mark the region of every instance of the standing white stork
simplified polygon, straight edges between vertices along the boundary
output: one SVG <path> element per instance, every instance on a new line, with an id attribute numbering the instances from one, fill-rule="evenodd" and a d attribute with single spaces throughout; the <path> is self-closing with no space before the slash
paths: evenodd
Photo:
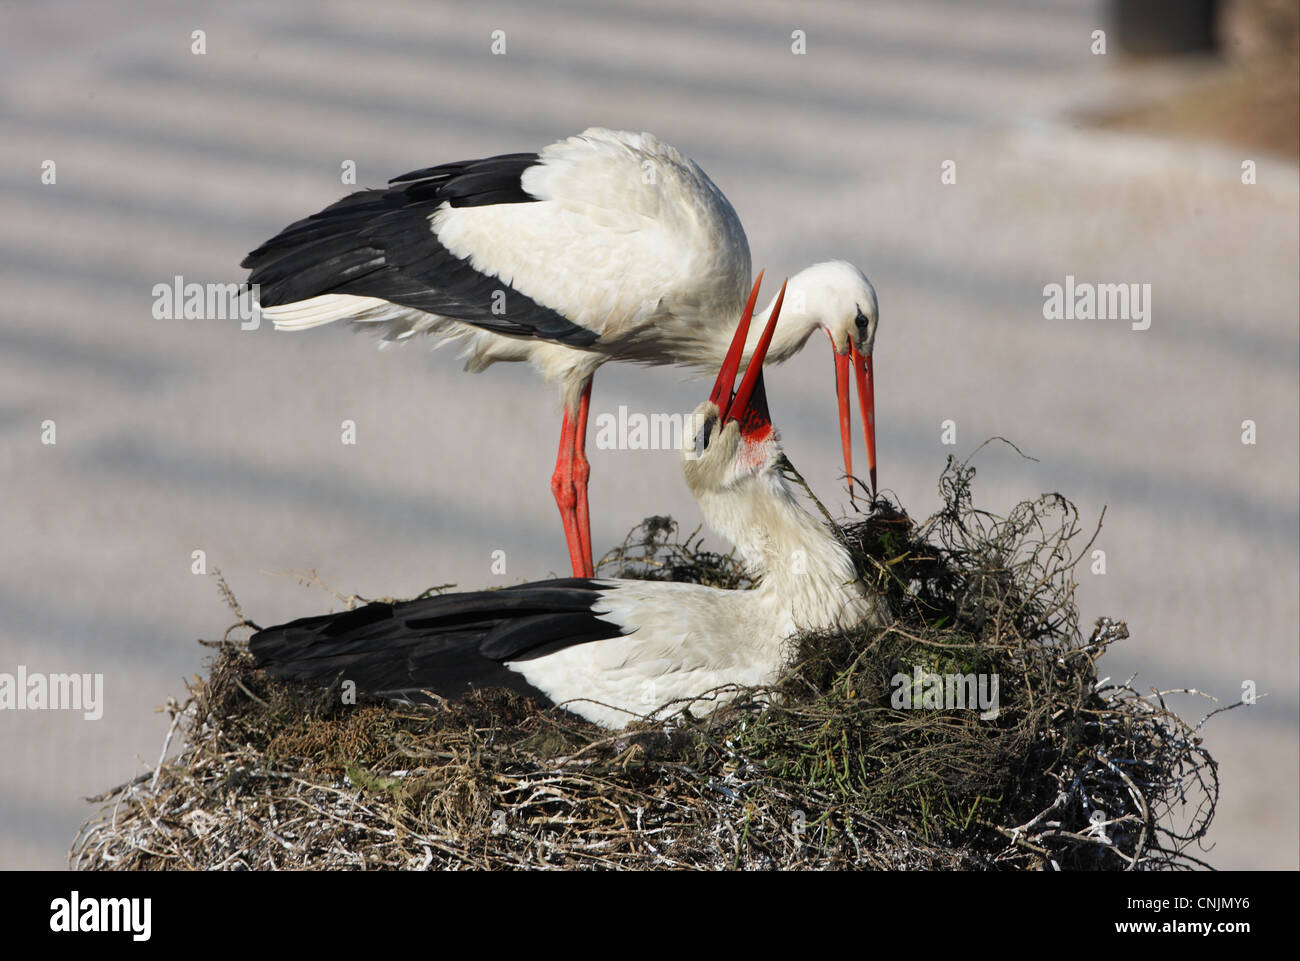
<path id="1" fill-rule="evenodd" d="M 585 445 L 592 376 L 610 358 L 656 365 L 681 364 L 711 372 L 718 368 L 751 280 L 750 252 L 743 228 L 730 202 L 695 163 L 650 135 L 591 128 L 533 153 L 510 154 L 431 167 L 395 178 L 388 188 L 359 191 L 290 226 L 244 258 L 263 313 L 281 330 L 300 330 L 343 319 L 375 327 L 388 342 L 426 333 L 462 345 L 467 370 L 478 372 L 498 361 L 529 361 L 561 389 L 564 417 L 552 489 L 560 511 L 575 577 L 593 575 L 587 489 L 590 470 Z M 850 360 L 855 367 L 872 491 L 876 486 L 872 352 L 879 313 L 874 289 L 860 270 L 840 260 L 812 265 L 791 278 L 787 320 L 773 336 L 768 360 L 780 362 L 795 354 L 818 327 L 828 332 L 834 352 L 843 457 L 852 496 L 852 468 L 848 382 Z"/>
<path id="2" fill-rule="evenodd" d="M 745 346 L 754 297 L 745 313 L 709 400 L 697 407 L 682 452 L 684 476 L 710 526 L 734 543 L 748 569 L 760 578 L 754 590 L 724 590 L 692 584 L 610 579 L 570 578 L 529 583 L 494 591 L 450 594 L 396 604 L 372 603 L 352 611 L 303 619 L 255 633 L 249 645 L 259 664 L 277 676 L 329 685 L 341 675 L 364 692 L 423 701 L 423 691 L 454 698 L 473 686 L 506 686 L 561 705 L 589 720 L 613 728 L 689 704 L 696 713 L 706 713 L 728 696 L 719 686 L 771 684 L 785 663 L 784 642 L 799 632 L 849 628 L 863 621 L 880 624 L 890 619 L 883 601 L 865 589 L 844 546 L 800 506 L 777 466 L 780 450 L 767 408 L 761 368 L 781 307 L 779 295 L 738 390 L 731 391 Z"/>

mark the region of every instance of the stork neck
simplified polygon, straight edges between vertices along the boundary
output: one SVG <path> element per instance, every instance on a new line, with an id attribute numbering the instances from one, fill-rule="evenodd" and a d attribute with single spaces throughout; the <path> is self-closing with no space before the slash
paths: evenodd
<path id="1" fill-rule="evenodd" d="M 783 362 L 801 350 L 810 335 L 822 325 L 819 318 L 799 308 L 800 304 L 792 303 L 792 296 L 788 293 L 775 329 L 764 363 Z M 754 315 L 748 333 L 743 356 L 743 366 L 748 365 L 771 315 L 775 302 L 775 297 L 762 313 Z"/>
<path id="2" fill-rule="evenodd" d="M 801 506 L 779 471 L 769 468 L 741 487 L 701 496 L 699 502 L 708 524 L 734 544 L 746 568 L 760 579 L 755 593 L 766 605 L 778 608 L 788 620 L 788 631 L 840 629 L 877 615 L 878 603 L 863 587 L 847 549 Z"/>

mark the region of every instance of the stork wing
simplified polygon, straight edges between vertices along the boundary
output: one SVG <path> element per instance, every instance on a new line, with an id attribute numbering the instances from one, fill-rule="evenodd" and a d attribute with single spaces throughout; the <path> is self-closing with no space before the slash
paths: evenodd
<path id="1" fill-rule="evenodd" d="M 600 348 L 628 359 L 657 362 L 689 355 L 682 342 L 712 339 L 713 331 L 691 328 L 700 319 L 736 316 L 749 285 L 750 257 L 742 226 L 729 202 L 696 164 L 650 135 L 592 128 L 531 154 L 511 154 L 426 168 L 396 178 L 387 189 L 357 192 L 285 230 L 245 258 L 250 283 L 260 284 L 260 302 L 278 327 L 297 329 L 345 319 L 376 325 L 392 340 L 425 331 L 445 334 L 448 319 L 516 338 L 542 339 L 577 348 Z M 658 326 L 681 313 L 684 330 Z"/>
<path id="2" fill-rule="evenodd" d="M 524 171 L 538 163 L 538 154 L 512 154 L 447 164 L 409 173 L 392 181 L 387 189 L 361 190 L 290 226 L 249 254 L 240 265 L 252 271 L 248 283 L 259 285 L 259 304 L 266 309 L 329 297 L 306 308 L 314 323 L 340 319 L 356 311 L 358 303 L 337 296 L 362 297 L 461 321 L 507 336 L 543 338 L 575 347 L 587 347 L 597 339 L 597 332 L 576 324 L 512 287 L 506 278 L 476 269 L 468 260 L 455 256 L 442 244 L 430 219 L 438 209 L 537 203 L 520 183 Z"/>
<path id="3" fill-rule="evenodd" d="M 589 579 L 570 578 L 530 583 L 498 590 L 450 594 L 396 604 L 372 603 L 355 610 L 300 619 L 255 633 L 248 644 L 259 665 L 275 676 L 326 685 L 340 677 L 355 682 L 358 689 L 381 696 L 421 701 L 424 689 L 446 697 L 459 697 L 472 687 L 504 686 L 535 696 L 546 697 L 519 674 L 504 667 L 504 661 L 528 661 L 570 647 L 623 634 L 618 625 L 599 618 L 602 597 L 612 589 Z"/>

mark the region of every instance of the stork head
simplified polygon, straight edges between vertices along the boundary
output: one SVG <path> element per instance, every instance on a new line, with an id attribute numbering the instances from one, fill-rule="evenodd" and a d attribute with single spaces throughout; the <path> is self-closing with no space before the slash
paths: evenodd
<path id="1" fill-rule="evenodd" d="M 821 327 L 828 334 L 834 353 L 836 385 L 844 466 L 852 494 L 852 451 L 849 394 L 849 367 L 853 366 L 864 429 L 869 476 L 872 494 L 876 491 L 876 471 L 874 385 L 872 356 L 879 315 L 876 293 L 868 278 L 856 267 L 844 261 L 832 261 L 813 265 L 790 279 L 792 307 Z"/>
<path id="2" fill-rule="evenodd" d="M 691 416 L 683 436 L 683 469 L 688 485 L 697 496 L 730 488 L 768 470 L 775 464 L 780 452 L 777 436 L 768 410 L 763 379 L 763 363 L 777 323 L 786 289 L 784 285 L 770 312 L 768 321 L 738 387 L 733 391 L 762 277 L 760 272 L 709 399 L 698 406 Z"/>

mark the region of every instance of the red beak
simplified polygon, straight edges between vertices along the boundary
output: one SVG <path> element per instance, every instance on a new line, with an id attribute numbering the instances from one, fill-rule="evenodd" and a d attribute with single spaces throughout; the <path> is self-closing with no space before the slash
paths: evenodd
<path id="1" fill-rule="evenodd" d="M 876 435 L 874 392 L 873 358 L 870 354 L 864 355 L 854 346 L 852 350 L 852 359 L 855 370 L 859 403 L 863 421 L 871 491 L 873 500 L 877 492 Z"/>
<path id="2" fill-rule="evenodd" d="M 874 381 L 871 356 L 862 354 L 855 346 L 851 346 L 848 354 L 835 353 L 836 383 L 841 442 L 847 480 L 851 501 L 853 496 L 853 483 L 851 425 L 849 402 L 848 370 L 851 361 L 854 369 L 860 409 L 863 420 L 872 498 L 877 492 L 874 390 Z"/>
<path id="3" fill-rule="evenodd" d="M 761 270 L 754 284 L 738 327 L 734 335 L 710 396 L 710 400 L 717 406 L 724 420 L 743 353 L 749 326 L 763 277 Z"/>
<path id="4" fill-rule="evenodd" d="M 755 283 L 710 397 L 719 408 L 721 427 L 731 420 L 738 421 L 742 435 L 751 442 L 760 440 L 771 434 L 772 426 L 766 400 L 762 374 L 762 366 L 778 320 L 786 288 L 784 283 L 767 324 L 754 351 L 741 383 L 732 397 L 731 388 L 737 374 L 762 279 L 762 272 Z"/>

